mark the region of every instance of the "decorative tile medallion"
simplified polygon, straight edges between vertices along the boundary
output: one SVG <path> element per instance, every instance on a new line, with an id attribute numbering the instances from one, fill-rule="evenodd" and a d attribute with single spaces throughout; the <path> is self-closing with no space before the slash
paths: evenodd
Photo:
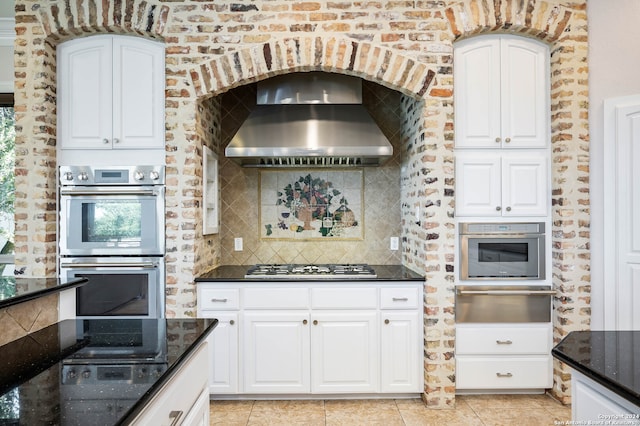
<path id="1" fill-rule="evenodd" d="M 295 171 L 289 170 L 260 171 L 260 237 L 266 239 L 325 240 L 359 240 L 363 240 L 363 169 L 345 171 L 311 170 L 296 169 Z"/>

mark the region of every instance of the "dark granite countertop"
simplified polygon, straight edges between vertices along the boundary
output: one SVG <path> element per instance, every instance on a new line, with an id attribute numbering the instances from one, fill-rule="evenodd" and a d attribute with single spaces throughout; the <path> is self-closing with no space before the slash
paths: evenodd
<path id="1" fill-rule="evenodd" d="M 75 278 L 65 282 L 55 278 L 32 278 L 10 277 L 0 277 L 0 309 L 6 308 L 10 306 L 58 292 L 66 290 L 86 284 L 89 281 L 85 278 Z"/>
<path id="2" fill-rule="evenodd" d="M 96 320 L 65 320 L 0 347 L 0 424 L 51 425 L 121 425 L 130 423 L 169 379 L 176 374 L 178 367 L 207 336 L 218 323 L 215 319 L 100 319 Z"/>
<path id="3" fill-rule="evenodd" d="M 552 351 L 553 356 L 584 375 L 634 404 L 640 406 L 640 343 L 640 331 L 575 331 L 568 334 Z"/>
<path id="4" fill-rule="evenodd" d="M 355 282 L 362 281 L 424 281 L 424 277 L 408 268 L 401 265 L 371 265 L 377 276 L 376 278 L 369 278 L 360 280 L 340 279 L 324 280 L 320 278 L 317 280 L 304 280 L 296 279 L 294 276 L 264 279 L 265 278 L 244 278 L 245 273 L 249 269 L 250 265 L 222 265 L 196 278 L 195 282 L 212 282 L 221 281 L 228 282 L 232 281 L 251 282 L 289 282 L 294 281 L 299 282 L 322 281 L 320 282 L 345 281 Z"/>

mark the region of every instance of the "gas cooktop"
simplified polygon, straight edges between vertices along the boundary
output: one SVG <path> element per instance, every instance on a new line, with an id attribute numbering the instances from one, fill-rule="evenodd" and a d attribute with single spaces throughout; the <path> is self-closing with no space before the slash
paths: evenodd
<path id="1" fill-rule="evenodd" d="M 304 279 L 359 279 L 376 278 L 377 276 L 373 268 L 366 264 L 262 264 L 258 264 L 250 267 L 244 278 L 255 278 L 276 279 L 281 278 Z"/>

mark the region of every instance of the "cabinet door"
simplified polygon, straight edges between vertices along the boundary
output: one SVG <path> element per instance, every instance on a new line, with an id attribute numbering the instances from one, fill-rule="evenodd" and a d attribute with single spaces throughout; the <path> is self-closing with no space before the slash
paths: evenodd
<path id="1" fill-rule="evenodd" d="M 309 318 L 308 312 L 287 312 L 283 313 L 259 311 L 245 311 L 243 318 L 243 357 L 244 393 L 306 393 L 310 391 L 309 379 L 310 375 Z"/>
<path id="2" fill-rule="evenodd" d="M 111 149 L 112 127 L 112 44 L 110 36 L 94 36 L 62 43 L 58 48 L 58 133 L 59 137 L 58 142 L 62 148 Z"/>
<path id="3" fill-rule="evenodd" d="M 364 311 L 333 312 L 313 313 L 313 317 L 311 349 L 313 356 L 311 368 L 312 393 L 366 392 L 378 392 L 379 351 L 377 335 L 377 312 Z"/>
<path id="4" fill-rule="evenodd" d="M 508 216 L 543 216 L 547 214 L 548 199 L 550 195 L 550 190 L 548 186 L 546 158 L 539 154 L 528 153 L 517 155 L 504 155 L 502 159 L 502 197 L 503 215 Z"/>
<path id="5" fill-rule="evenodd" d="M 455 116 L 455 143 L 457 148 L 499 148 L 501 139 L 500 120 L 500 42 L 498 38 L 479 37 L 457 43 L 454 52 L 454 81 L 455 87 L 454 94 Z"/>
<path id="6" fill-rule="evenodd" d="M 146 148 L 164 148 L 164 88 L 165 84 L 164 69 L 164 48 L 161 43 L 134 37 L 114 37 L 113 42 L 113 63 L 114 67 L 113 90 L 113 148 L 139 149 Z"/>
<path id="7" fill-rule="evenodd" d="M 422 318 L 419 312 L 405 312 L 381 311 L 381 392 L 393 393 L 414 392 L 423 392 L 422 344 L 423 340 L 422 329 Z"/>
<path id="8" fill-rule="evenodd" d="M 542 44 L 525 38 L 513 36 L 503 36 L 501 40 L 501 133 L 504 147 L 513 148 L 543 148 L 547 146 L 549 127 L 549 99 L 548 77 L 549 69 L 547 57 L 548 53 L 547 48 Z"/>
<path id="9" fill-rule="evenodd" d="M 217 313 L 213 316 L 219 321 L 214 333 L 211 333 L 209 337 L 209 348 L 211 360 L 209 390 L 211 394 L 221 393 L 226 394 L 238 392 L 238 377 L 239 373 L 238 364 L 239 357 L 238 336 L 238 313 Z"/>
<path id="10" fill-rule="evenodd" d="M 455 184 L 456 190 L 456 216 L 501 216 L 501 162 L 499 154 L 495 154 L 472 152 L 456 152 Z"/>

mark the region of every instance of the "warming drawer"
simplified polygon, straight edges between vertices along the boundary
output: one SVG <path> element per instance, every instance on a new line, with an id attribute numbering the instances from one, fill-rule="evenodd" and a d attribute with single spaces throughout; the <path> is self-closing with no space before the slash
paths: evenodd
<path id="1" fill-rule="evenodd" d="M 456 291 L 456 323 L 546 323 L 551 321 L 551 309 L 552 297 L 557 293 L 548 286 L 457 286 Z"/>

